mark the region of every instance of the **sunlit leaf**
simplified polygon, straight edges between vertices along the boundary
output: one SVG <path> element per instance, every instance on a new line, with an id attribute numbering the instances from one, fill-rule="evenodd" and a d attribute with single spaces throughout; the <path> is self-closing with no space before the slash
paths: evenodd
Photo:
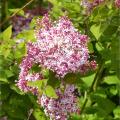
<path id="1" fill-rule="evenodd" d="M 113 111 L 115 118 L 115 119 L 118 118 L 120 119 L 120 106 L 117 106 Z"/>
<path id="2" fill-rule="evenodd" d="M 48 97 L 57 98 L 58 98 L 58 97 L 53 87 L 49 85 L 47 85 L 45 89 L 45 93 Z"/>
<path id="3" fill-rule="evenodd" d="M 92 94 L 91 96 L 92 100 L 92 101 L 97 102 L 98 106 L 97 110 L 97 114 L 100 116 L 107 116 L 108 114 L 112 112 L 116 105 L 115 104 L 115 103 L 110 100 L 106 98 L 100 97 L 102 96 Z M 107 103 L 107 104 L 106 105 L 106 103 Z"/>
<path id="4" fill-rule="evenodd" d="M 44 112 L 37 108 L 35 110 L 34 108 L 33 114 L 36 120 L 47 120 L 46 116 L 45 116 Z"/>
<path id="5" fill-rule="evenodd" d="M 26 94 L 20 90 L 17 86 L 18 85 L 13 84 L 9 86 L 11 87 L 10 88 L 19 94 L 24 95 L 22 94 Z"/>
<path id="6" fill-rule="evenodd" d="M 98 40 L 102 33 L 101 34 L 100 29 L 101 25 L 92 25 L 90 29 L 90 30 L 96 38 Z"/>
<path id="7" fill-rule="evenodd" d="M 15 12 L 20 11 L 16 14 L 23 16 L 24 16 L 24 11 L 19 9 L 20 8 L 15 8 L 17 9 L 10 9 L 8 10 L 12 13 L 17 13 Z"/>
<path id="8" fill-rule="evenodd" d="M 112 66 L 115 70 L 118 78 L 120 79 L 120 52 L 119 54 L 120 48 L 120 40 L 119 35 L 118 37 L 114 38 L 111 44 L 111 58 Z"/>
<path id="9" fill-rule="evenodd" d="M 9 41 L 10 37 L 11 39 L 12 31 L 12 26 L 10 25 L 3 33 L 3 40 L 8 41 Z"/>
<path id="10" fill-rule="evenodd" d="M 5 74 L 6 74 L 8 78 L 13 76 L 15 74 L 11 73 L 13 72 L 9 70 L 5 70 Z"/>
<path id="11" fill-rule="evenodd" d="M 46 85 L 47 81 L 47 79 L 41 79 L 43 80 L 30 81 L 27 82 L 27 85 L 32 87 L 36 87 L 40 89 L 42 89 L 42 87 L 44 87 Z"/>
<path id="12" fill-rule="evenodd" d="M 112 75 L 114 76 L 109 76 L 105 77 L 103 82 L 109 84 L 120 84 L 120 80 L 116 77 L 118 76 Z"/>

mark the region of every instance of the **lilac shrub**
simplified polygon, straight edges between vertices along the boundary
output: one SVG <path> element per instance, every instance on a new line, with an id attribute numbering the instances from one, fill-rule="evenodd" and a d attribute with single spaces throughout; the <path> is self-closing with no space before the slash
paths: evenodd
<path id="1" fill-rule="evenodd" d="M 51 98 L 45 95 L 44 93 L 41 97 L 41 95 L 39 95 L 38 88 L 36 87 L 31 87 L 26 83 L 29 81 L 35 81 L 44 79 L 44 77 L 41 72 L 34 73 L 30 73 L 30 71 L 33 65 L 36 64 L 40 67 L 43 68 L 50 70 L 55 73 L 57 78 L 60 79 L 62 84 L 63 84 L 64 78 L 68 73 L 79 73 L 83 74 L 87 72 L 90 69 L 95 69 L 96 67 L 96 62 L 94 61 L 89 61 L 89 51 L 87 47 L 88 39 L 89 41 L 88 36 L 80 33 L 78 31 L 73 25 L 67 16 L 60 17 L 58 21 L 52 22 L 52 21 L 48 15 L 46 15 L 41 19 L 37 19 L 36 27 L 35 32 L 36 41 L 31 43 L 27 43 L 27 54 L 23 59 L 21 64 L 20 65 L 20 69 L 19 80 L 17 84 L 19 88 L 25 92 L 32 92 L 32 93 L 37 95 L 38 97 L 38 101 L 44 109 L 45 112 L 51 119 L 56 120 L 67 120 L 67 117 L 68 119 L 70 113 L 78 113 L 79 109 L 77 106 L 77 97 L 74 93 L 75 87 L 74 85 L 66 85 L 66 86 L 63 93 L 60 88 L 56 89 L 55 88 L 56 93 L 58 96 L 58 98 Z"/>

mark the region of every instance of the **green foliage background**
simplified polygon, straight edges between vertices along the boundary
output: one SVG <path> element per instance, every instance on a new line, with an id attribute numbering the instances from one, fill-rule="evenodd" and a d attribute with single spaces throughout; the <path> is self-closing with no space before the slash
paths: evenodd
<path id="1" fill-rule="evenodd" d="M 108 0 L 103 4 L 95 8 L 89 16 L 84 14 L 85 11 L 80 5 L 81 0 L 35 0 L 26 8 L 30 9 L 38 5 L 48 8 L 52 6 L 51 10 L 49 12 L 52 18 L 55 20 L 60 16 L 65 14 L 69 16 L 75 27 L 81 31 L 82 33 L 86 34 L 90 37 L 90 41 L 88 45 L 91 55 L 91 59 L 95 59 L 98 63 L 98 67 L 96 71 L 89 73 L 83 76 L 77 75 L 78 80 L 74 82 L 79 86 L 79 90 L 81 94 L 80 98 L 80 103 L 79 103 L 81 110 L 81 115 L 71 115 L 70 120 L 120 120 L 120 9 L 115 8 L 113 4 L 114 0 Z M 45 115 L 42 108 L 36 103 L 36 97 L 29 93 L 25 94 L 19 90 L 16 86 L 16 81 L 18 80 L 19 70 L 19 65 L 21 61 L 23 56 L 26 54 L 26 50 L 25 45 L 29 40 L 34 41 L 35 39 L 33 34 L 34 30 L 34 18 L 30 24 L 30 30 L 24 30 L 14 38 L 12 36 L 12 24 L 11 26 L 9 20 L 2 26 L 0 36 L 0 120 L 5 116 L 6 116 L 8 120 L 50 120 Z M 30 0 L 22 0 L 18 1 L 14 0 L 1 0 L 1 11 L 0 15 L 2 23 L 5 19 L 11 15 L 10 9 L 14 9 L 11 11 L 15 12 L 15 9 L 21 8 L 25 4 Z M 25 42 L 19 43 L 21 44 L 16 45 L 16 41 L 21 38 L 25 38 Z M 70 74 L 65 82 L 72 82 L 68 80 L 72 78 Z M 52 82 L 52 83 L 48 83 L 53 87 L 56 83 Z M 49 77 L 49 82 L 51 79 L 54 80 L 54 78 Z"/>

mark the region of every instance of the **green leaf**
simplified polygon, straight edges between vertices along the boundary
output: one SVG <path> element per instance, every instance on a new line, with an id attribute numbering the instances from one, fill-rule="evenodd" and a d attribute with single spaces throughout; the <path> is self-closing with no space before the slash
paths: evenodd
<path id="1" fill-rule="evenodd" d="M 46 115 L 45 117 L 44 111 L 43 113 L 40 109 L 36 108 L 35 108 L 33 112 L 33 116 L 34 116 L 36 120 L 47 120 Z"/>
<path id="2" fill-rule="evenodd" d="M 34 28 L 36 24 L 36 21 L 38 17 L 35 16 L 31 21 L 30 24 L 30 28 Z"/>
<path id="3" fill-rule="evenodd" d="M 2 110 L 2 107 L 0 110 L 0 118 L 2 118 L 2 116 L 5 116 L 5 111 Z M 1 106 L 0 105 L 0 107 L 1 107 Z"/>
<path id="4" fill-rule="evenodd" d="M 41 67 L 37 64 L 35 64 L 30 68 L 32 69 L 28 72 L 33 73 L 37 73 L 41 71 Z"/>
<path id="5" fill-rule="evenodd" d="M 110 37 L 115 33 L 118 28 L 118 26 L 114 25 L 108 25 L 108 26 L 104 32 L 103 34 L 104 34 L 106 38 L 107 36 Z"/>
<path id="6" fill-rule="evenodd" d="M 78 3 L 76 2 L 70 3 L 72 2 L 64 2 L 63 5 L 64 8 L 66 9 L 70 12 L 75 12 L 73 13 L 80 12 L 80 10 L 79 1 Z"/>
<path id="7" fill-rule="evenodd" d="M 6 49 L 5 54 L 4 52 L 4 56 L 6 59 L 9 55 L 11 51 L 9 50 L 11 49 Z"/>
<path id="8" fill-rule="evenodd" d="M 68 120 L 80 120 L 80 115 L 72 114 L 71 115 Z"/>
<path id="9" fill-rule="evenodd" d="M 6 75 L 4 71 L 0 71 L 0 82 L 7 83 L 9 83 Z"/>
<path id="10" fill-rule="evenodd" d="M 8 78 L 0 78 L 0 82 L 9 83 L 7 79 Z"/>
<path id="11" fill-rule="evenodd" d="M 96 38 L 98 40 L 102 33 L 101 34 L 100 29 L 101 25 L 100 24 L 98 25 L 95 24 L 91 26 L 90 30 Z"/>
<path id="12" fill-rule="evenodd" d="M 17 13 L 15 12 L 20 11 L 16 14 L 23 16 L 24 16 L 24 11 L 19 9 L 20 8 L 15 8 L 17 9 L 10 9 L 8 10 L 12 13 Z"/>
<path id="13" fill-rule="evenodd" d="M 4 44 L 1 45 L 0 50 L 0 54 L 4 56 L 6 58 L 10 55 L 11 49 L 11 45 L 9 43 L 11 39 L 7 39 L 4 43 Z"/>
<path id="14" fill-rule="evenodd" d="M 29 41 L 35 41 L 34 30 L 24 30 L 16 36 L 18 39 L 24 39 L 25 42 L 26 40 Z"/>
<path id="15" fill-rule="evenodd" d="M 116 37 L 112 40 L 111 47 L 111 60 L 113 69 L 115 70 L 118 78 L 120 79 L 120 52 L 119 54 L 120 50 L 120 38 L 119 37 L 120 36 Z"/>
<path id="16" fill-rule="evenodd" d="M 11 120 L 22 120 L 27 119 L 27 116 L 25 116 L 25 112 L 20 109 L 20 107 L 16 106 L 18 107 L 16 107 L 12 105 L 6 105 L 6 107 L 5 105 L 8 116 L 12 118 Z"/>
<path id="17" fill-rule="evenodd" d="M 98 96 L 102 98 L 107 98 L 106 91 L 105 90 L 101 88 L 102 89 L 99 89 L 94 92 L 94 96 Z"/>
<path id="18" fill-rule="evenodd" d="M 2 84 L 0 87 L 0 101 L 2 101 L 6 100 L 11 92 L 11 91 L 8 84 Z"/>
<path id="19" fill-rule="evenodd" d="M 11 73 L 18 74 L 19 74 L 19 66 L 17 65 L 12 65 L 10 68 L 10 70 L 13 72 Z"/>
<path id="20" fill-rule="evenodd" d="M 103 82 L 109 84 L 109 85 L 112 84 L 120 84 L 120 80 L 116 77 L 118 76 L 112 75 L 114 76 L 109 76 L 105 77 Z"/>
<path id="21" fill-rule="evenodd" d="M 97 40 L 99 39 L 105 30 L 108 26 L 109 25 L 105 23 L 101 23 L 99 24 L 95 24 L 91 26 L 90 30 L 93 34 Z"/>
<path id="22" fill-rule="evenodd" d="M 91 86 L 92 83 L 94 79 L 95 75 L 95 72 L 94 74 L 84 77 L 81 79 L 85 82 L 83 83 L 86 83 L 87 86 Z"/>
<path id="23" fill-rule="evenodd" d="M 118 118 L 120 119 L 120 106 L 117 106 L 113 111 L 115 118 L 114 116 L 115 119 Z"/>
<path id="24" fill-rule="evenodd" d="M 9 70 L 5 70 L 5 73 L 8 78 L 14 76 L 13 72 Z"/>
<path id="25" fill-rule="evenodd" d="M 50 71 L 49 72 L 49 78 L 47 84 L 53 87 L 54 88 L 56 88 L 60 86 L 60 80 L 56 77 L 54 72 Z"/>
<path id="26" fill-rule="evenodd" d="M 58 98 L 58 97 L 53 87 L 49 85 L 47 85 L 45 89 L 45 93 L 48 97 L 57 98 Z"/>
<path id="27" fill-rule="evenodd" d="M 64 79 L 65 83 L 72 84 L 80 84 L 84 82 L 82 81 L 79 73 L 67 73 L 69 74 L 65 75 Z"/>
<path id="28" fill-rule="evenodd" d="M 3 33 L 3 40 L 8 41 L 9 41 L 10 37 L 11 39 L 12 31 L 12 26 L 10 25 Z"/>
<path id="29" fill-rule="evenodd" d="M 80 114 L 82 115 L 78 115 L 70 116 L 72 117 L 67 120 L 104 120 L 99 118 L 101 117 L 99 117 L 95 114 Z"/>
<path id="30" fill-rule="evenodd" d="M 42 75 L 46 78 L 50 77 L 49 76 L 49 70 L 48 69 L 44 69 L 44 67 L 41 71 Z"/>
<path id="31" fill-rule="evenodd" d="M 113 95 L 117 95 L 118 91 L 117 87 L 115 86 L 111 86 L 110 89 L 110 93 Z"/>
<path id="32" fill-rule="evenodd" d="M 97 114 L 100 116 L 106 116 L 110 113 L 112 112 L 116 105 L 114 104 L 116 103 L 114 103 L 110 100 L 106 98 L 102 97 L 101 96 L 92 94 L 92 96 L 91 94 L 92 101 L 97 103 L 97 107 L 96 105 L 97 109 Z"/>
<path id="33" fill-rule="evenodd" d="M 94 52 L 93 46 L 91 42 L 88 42 L 88 48 L 90 53 Z"/>
<path id="34" fill-rule="evenodd" d="M 57 5 L 58 3 L 58 1 L 56 0 L 47 0 L 54 5 Z"/>
<path id="35" fill-rule="evenodd" d="M 39 87 L 37 88 L 42 89 L 47 83 L 47 79 L 41 79 L 43 80 L 30 81 L 27 82 L 27 85 L 33 87 Z"/>
<path id="36" fill-rule="evenodd" d="M 16 51 L 14 53 L 15 58 L 18 59 L 22 58 L 23 57 L 27 54 L 27 50 L 25 46 L 24 46 L 20 48 L 16 48 Z"/>
<path id="37" fill-rule="evenodd" d="M 12 84 L 11 86 L 10 84 L 10 88 L 16 92 L 21 95 L 24 95 L 24 91 L 23 93 L 16 85 Z"/>
<path id="38" fill-rule="evenodd" d="M 103 51 L 105 49 L 103 49 L 101 44 L 100 43 L 96 43 L 96 47 L 98 51 Z"/>

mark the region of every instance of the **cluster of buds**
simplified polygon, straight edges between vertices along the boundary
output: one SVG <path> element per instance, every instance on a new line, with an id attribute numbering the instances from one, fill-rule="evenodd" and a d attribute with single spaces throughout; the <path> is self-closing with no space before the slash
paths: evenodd
<path id="1" fill-rule="evenodd" d="M 63 93 L 63 90 L 62 92 L 60 88 L 56 89 L 56 93 L 58 96 L 58 98 L 56 99 L 47 97 L 47 96 L 43 94 L 42 97 L 38 97 L 38 102 L 44 109 L 45 114 L 50 117 L 50 120 L 67 120 L 69 116 L 69 114 L 74 113 L 78 114 L 80 112 L 79 108 L 77 104 L 77 100 L 78 102 L 76 95 L 74 95 L 75 86 L 73 85 L 66 85 L 66 87 Z"/>
<path id="2" fill-rule="evenodd" d="M 86 12 L 89 14 L 93 9 L 105 1 L 106 0 L 82 0 L 82 4 L 81 2 L 82 6 L 86 8 Z"/>

